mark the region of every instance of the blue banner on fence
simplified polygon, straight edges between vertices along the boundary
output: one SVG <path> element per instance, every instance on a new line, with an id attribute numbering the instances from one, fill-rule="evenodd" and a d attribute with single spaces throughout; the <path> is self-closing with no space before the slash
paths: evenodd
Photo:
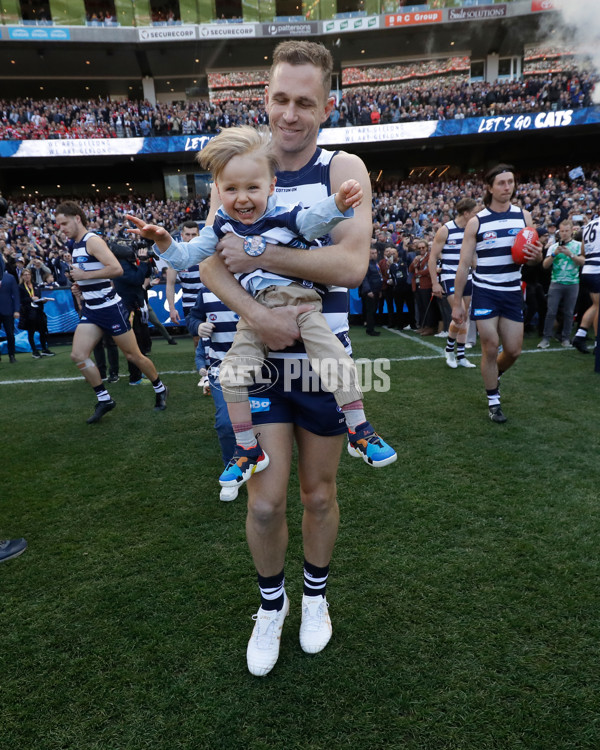
<path id="1" fill-rule="evenodd" d="M 48 330 L 50 334 L 74 332 L 79 320 L 79 316 L 75 308 L 74 301 L 70 289 L 66 288 L 60 288 L 47 293 L 43 296 L 52 297 L 54 301 L 46 302 L 44 308 L 48 321 Z M 170 321 L 168 306 L 166 298 L 166 284 L 158 284 L 148 291 L 149 304 L 153 309 L 161 323 L 166 327 L 175 325 Z M 183 326 L 185 325 L 181 300 L 182 295 L 180 287 L 176 283 L 175 290 L 175 304 Z"/>
<path id="2" fill-rule="evenodd" d="M 341 128 L 328 128 L 320 131 L 318 144 L 325 147 L 372 142 L 384 142 L 497 133 L 532 131 L 546 131 L 550 129 L 562 129 L 574 126 L 597 125 L 600 121 L 600 105 L 588 108 L 572 109 L 535 113 L 504 115 L 450 120 L 392 123 Z M 153 138 L 74 139 L 34 141 L 0 141 L 0 158 L 20 158 L 69 157 L 196 152 L 204 148 L 213 135 L 194 135 Z"/>

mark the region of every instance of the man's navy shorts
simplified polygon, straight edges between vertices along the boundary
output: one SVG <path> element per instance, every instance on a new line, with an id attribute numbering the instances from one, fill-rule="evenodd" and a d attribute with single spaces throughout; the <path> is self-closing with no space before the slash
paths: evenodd
<path id="1" fill-rule="evenodd" d="M 498 317 L 502 317 L 517 322 L 523 322 L 523 295 L 521 290 L 507 291 L 500 291 L 485 289 L 474 285 L 471 306 L 471 318 L 476 321 Z"/>
<path id="2" fill-rule="evenodd" d="M 118 336 L 127 333 L 131 328 L 129 321 L 129 316 L 124 304 L 120 301 L 107 307 L 99 309 L 94 309 L 84 305 L 80 322 L 86 324 L 94 324 L 106 332 L 113 336 Z"/>
<path id="3" fill-rule="evenodd" d="M 454 280 L 446 280 L 439 282 L 443 290 L 446 295 L 453 295 L 455 290 L 455 284 Z M 472 281 L 468 280 L 465 285 L 463 293 L 463 297 L 472 297 Z"/>
<path id="4" fill-rule="evenodd" d="M 334 436 L 346 433 L 347 429 L 344 415 L 331 393 L 323 390 L 316 375 L 310 378 L 302 377 L 290 377 L 290 360 L 278 359 L 270 359 L 264 372 L 269 374 L 263 380 L 270 380 L 270 385 L 252 386 L 249 391 L 253 425 L 276 423 L 294 424 L 320 436 Z M 313 373 L 307 360 L 302 361 L 295 359 L 294 363 L 303 363 L 297 367 L 306 373 L 306 368 Z"/>

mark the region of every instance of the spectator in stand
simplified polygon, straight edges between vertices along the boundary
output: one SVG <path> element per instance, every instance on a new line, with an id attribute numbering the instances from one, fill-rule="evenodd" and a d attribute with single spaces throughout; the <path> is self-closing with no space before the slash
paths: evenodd
<path id="1" fill-rule="evenodd" d="M 363 313 L 366 326 L 366 334 L 372 336 L 379 336 L 380 332 L 375 330 L 375 315 L 378 307 L 383 285 L 383 281 L 381 272 L 378 262 L 378 250 L 373 244 L 370 251 L 370 257 L 367 272 L 360 286 L 359 291 L 363 305 Z"/>
<path id="2" fill-rule="evenodd" d="M 418 332 L 424 337 L 436 334 L 436 321 L 434 309 L 431 303 L 433 299 L 432 290 L 432 280 L 428 269 L 429 253 L 429 244 L 424 240 L 419 240 L 416 244 L 416 249 L 418 253 L 412 262 L 409 269 L 413 274 L 412 289 L 416 300 Z"/>
<path id="3" fill-rule="evenodd" d="M 10 363 L 16 363 L 15 352 L 15 344 L 14 321 L 19 319 L 20 315 L 20 297 L 18 285 L 14 276 L 7 272 L 0 274 L 0 326 L 3 327 L 7 342 L 7 351 Z"/>
<path id="4" fill-rule="evenodd" d="M 386 304 L 387 312 L 387 323 L 388 327 L 393 326 L 397 317 L 394 313 L 394 302 L 397 280 L 398 264 L 397 266 L 398 252 L 391 246 L 385 247 L 384 256 L 379 262 L 383 283 L 381 301 Z M 380 313 L 383 319 L 383 303 L 380 306 Z"/>
<path id="5" fill-rule="evenodd" d="M 55 355 L 49 350 L 47 336 L 47 319 L 43 307 L 44 303 L 54 299 L 48 297 L 42 298 L 40 288 L 33 284 L 31 270 L 25 269 L 22 274 L 19 287 L 20 295 L 20 324 L 27 332 L 33 359 L 39 359 L 43 356 L 50 357 Z M 39 335 L 41 351 L 37 349 L 35 341 L 35 332 Z"/>
<path id="6" fill-rule="evenodd" d="M 69 262 L 55 250 L 51 250 L 48 254 L 48 260 L 47 264 L 54 276 L 59 287 L 66 287 L 70 285 L 70 282 L 68 278 Z"/>
<path id="7" fill-rule="evenodd" d="M 31 271 L 32 281 L 35 286 L 40 286 L 44 283 L 44 279 L 50 271 L 50 268 L 43 263 L 40 256 L 35 255 L 26 267 Z"/>

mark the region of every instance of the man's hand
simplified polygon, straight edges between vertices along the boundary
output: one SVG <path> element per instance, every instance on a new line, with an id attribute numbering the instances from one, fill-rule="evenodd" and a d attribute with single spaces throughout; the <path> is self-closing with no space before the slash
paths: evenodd
<path id="1" fill-rule="evenodd" d="M 86 278 L 86 272 L 77 266 L 71 265 L 69 272 L 71 279 L 75 282 Z"/>
<path id="2" fill-rule="evenodd" d="M 206 368 L 202 368 L 199 370 L 200 380 L 197 385 L 202 388 L 203 396 L 208 396 L 210 393 L 210 382 L 208 377 Z"/>
<path id="3" fill-rule="evenodd" d="M 217 243 L 217 249 L 225 265 L 230 273 L 247 273 L 255 270 L 260 267 L 260 255 L 256 258 L 246 254 L 243 249 L 243 239 L 232 233 L 228 233 Z"/>
<path id="4" fill-rule="evenodd" d="M 343 213 L 349 208 L 357 208 L 361 205 L 363 197 L 363 191 L 359 183 L 355 179 L 350 179 L 343 182 L 340 187 L 335 196 L 336 205 L 339 211 Z"/>
<path id="5" fill-rule="evenodd" d="M 462 303 L 455 304 L 452 308 L 452 320 L 458 325 L 462 325 L 465 320 L 465 314 L 464 307 Z"/>
<path id="6" fill-rule="evenodd" d="M 169 315 L 170 319 L 174 324 L 178 324 L 180 321 L 180 316 L 176 308 L 174 307 L 169 309 Z"/>
<path id="7" fill-rule="evenodd" d="M 210 338 L 214 329 L 214 324 L 207 321 L 198 324 L 197 335 L 201 338 Z"/>
<path id="8" fill-rule="evenodd" d="M 539 263 L 542 261 L 543 249 L 542 243 L 538 241 L 534 243 L 526 243 L 523 248 L 525 257 L 527 258 L 526 263 L 528 265 L 534 265 Z"/>
<path id="9" fill-rule="evenodd" d="M 272 308 L 261 306 L 261 311 L 250 321 L 252 326 L 270 350 L 277 351 L 292 345 L 301 337 L 297 322 L 297 316 L 305 312 L 315 309 L 312 304 L 303 304 L 296 306 L 287 306 Z"/>
<path id="10" fill-rule="evenodd" d="M 441 298 L 443 295 L 443 290 L 441 285 L 438 281 L 434 281 L 432 284 L 432 295 L 436 297 Z"/>

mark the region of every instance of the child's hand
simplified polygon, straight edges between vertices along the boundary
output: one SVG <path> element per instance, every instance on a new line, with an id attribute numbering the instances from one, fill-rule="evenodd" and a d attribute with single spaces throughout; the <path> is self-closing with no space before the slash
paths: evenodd
<path id="1" fill-rule="evenodd" d="M 349 208 L 356 208 L 360 206 L 363 198 L 363 191 L 359 183 L 356 180 L 350 179 L 343 182 L 336 194 L 335 202 L 339 210 L 343 213 Z"/>
<path id="2" fill-rule="evenodd" d="M 146 224 L 143 220 L 128 214 L 124 217 L 136 225 L 135 229 L 128 228 L 126 232 L 143 237 L 145 239 L 153 241 L 159 248 L 162 253 L 164 244 L 164 250 L 170 245 L 171 241 L 170 235 L 165 228 L 151 224 Z"/>

